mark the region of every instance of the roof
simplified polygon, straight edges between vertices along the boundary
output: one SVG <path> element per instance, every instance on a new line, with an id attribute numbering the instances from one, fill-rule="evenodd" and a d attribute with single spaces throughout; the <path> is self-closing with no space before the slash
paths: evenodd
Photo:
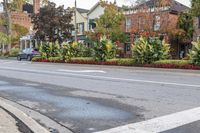
<path id="1" fill-rule="evenodd" d="M 174 0 L 173 1 L 173 3 L 171 7 L 171 11 L 181 12 L 185 11 L 189 9 L 190 8 L 182 4 L 181 3 Z"/>
<path id="2" fill-rule="evenodd" d="M 190 8 L 186 6 L 175 0 L 171 0 L 169 7 L 170 5 L 170 11 L 174 13 L 177 13 L 185 11 L 189 9 Z M 145 5 L 146 6 L 150 7 L 154 7 L 160 0 L 148 0 L 148 1 L 134 7 L 132 8 L 135 9 L 136 9 Z"/>
<path id="3" fill-rule="evenodd" d="M 80 13 L 88 13 L 90 11 L 87 9 L 77 8 L 77 11 Z"/>
<path id="4" fill-rule="evenodd" d="M 100 5 L 100 2 L 98 2 L 89 10 L 88 14 L 89 14 L 94 10 Z"/>

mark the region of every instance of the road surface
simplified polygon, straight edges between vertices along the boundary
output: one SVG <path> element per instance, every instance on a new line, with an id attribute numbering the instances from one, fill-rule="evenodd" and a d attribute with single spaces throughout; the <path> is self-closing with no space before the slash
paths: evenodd
<path id="1" fill-rule="evenodd" d="M 0 97 L 8 99 L 32 109 L 51 118 L 76 133 L 87 133 L 105 130 L 133 123 L 143 122 L 152 119 L 158 118 L 172 114 L 176 117 L 178 112 L 187 111 L 180 121 L 174 125 L 172 120 L 166 117 L 166 121 L 170 121 L 164 128 L 166 131 L 161 130 L 152 126 L 150 128 L 167 133 L 188 133 L 189 130 L 192 133 L 200 130 L 200 116 L 196 114 L 190 119 L 184 119 L 185 115 L 190 115 L 194 108 L 196 112 L 200 111 L 200 84 L 200 71 L 182 70 L 171 70 L 144 68 L 124 67 L 106 66 L 84 65 L 57 64 L 43 63 L 34 63 L 23 61 L 20 62 L 12 60 L 0 60 Z"/>

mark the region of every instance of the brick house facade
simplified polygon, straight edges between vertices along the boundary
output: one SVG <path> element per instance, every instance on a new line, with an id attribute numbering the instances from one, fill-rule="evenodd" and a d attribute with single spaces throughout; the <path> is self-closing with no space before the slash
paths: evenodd
<path id="1" fill-rule="evenodd" d="M 33 0 L 33 5 L 26 3 L 28 4 L 23 5 L 23 9 L 20 11 L 11 12 L 11 19 L 13 24 L 18 24 L 25 27 L 30 31 L 32 28 L 31 29 L 32 25 L 30 15 L 33 13 L 38 13 L 40 8 L 40 0 Z M 4 12 L 3 11 L 0 15 L 3 16 Z"/>
<path id="2" fill-rule="evenodd" d="M 129 34 L 130 36 L 130 43 L 132 44 L 135 39 L 135 38 L 139 37 L 139 35 L 144 33 L 153 34 L 157 34 L 161 36 L 171 44 L 171 55 L 175 58 L 179 58 L 180 53 L 183 48 L 182 48 L 181 44 L 177 44 L 176 42 L 171 42 L 170 35 L 171 33 L 177 29 L 178 14 L 181 12 L 185 11 L 189 8 L 178 2 L 174 0 L 169 0 L 169 3 L 165 3 L 165 5 L 158 6 L 157 3 L 160 0 L 150 0 L 138 6 L 128 9 L 124 11 L 126 17 L 126 21 L 123 23 L 125 32 Z M 130 54 L 130 51 L 126 51 L 127 54 Z"/>

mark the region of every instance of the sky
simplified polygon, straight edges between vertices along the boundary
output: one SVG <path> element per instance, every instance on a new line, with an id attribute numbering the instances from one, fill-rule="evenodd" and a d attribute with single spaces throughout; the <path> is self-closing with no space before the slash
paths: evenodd
<path id="1" fill-rule="evenodd" d="M 77 7 L 87 9 L 89 9 L 93 6 L 99 1 L 97 0 L 77 0 Z M 59 5 L 65 5 L 65 7 L 70 7 L 74 6 L 74 1 L 76 0 L 49 0 L 53 2 L 54 2 Z M 130 2 L 129 4 L 128 0 L 116 0 L 118 5 L 123 5 L 121 4 L 126 5 L 130 5 Z M 190 6 L 190 0 L 176 0 L 183 4 L 189 6 Z M 109 0 L 107 1 L 112 1 L 112 2 L 115 0 Z M 132 0 L 129 0 L 130 1 Z"/>
<path id="2" fill-rule="evenodd" d="M 77 0 L 77 7 L 87 9 L 93 8 L 91 7 L 93 6 L 100 0 Z M 53 2 L 54 2 L 58 5 L 65 5 L 65 7 L 73 7 L 74 5 L 74 1 L 76 0 L 49 0 Z M 123 5 L 130 5 L 130 2 L 127 1 L 135 1 L 133 0 L 116 0 L 118 5 L 120 6 Z M 189 6 L 190 6 L 190 0 L 176 0 L 183 4 Z M 115 0 L 109 0 L 107 1 L 112 1 L 112 2 Z M 1 3 L 3 0 L 0 0 Z"/>

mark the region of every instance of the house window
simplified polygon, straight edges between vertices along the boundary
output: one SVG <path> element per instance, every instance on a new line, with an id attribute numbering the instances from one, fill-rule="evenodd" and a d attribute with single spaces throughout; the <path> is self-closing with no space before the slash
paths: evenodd
<path id="1" fill-rule="evenodd" d="M 158 16 L 154 16 L 154 23 L 153 27 L 154 31 L 156 31 L 160 30 L 160 16 L 156 15 Z"/>
<path id="2" fill-rule="evenodd" d="M 143 21 L 142 17 L 140 17 L 138 18 L 138 22 L 139 28 L 138 26 L 140 32 L 141 31 L 144 29 L 143 25 Z"/>
<path id="3" fill-rule="evenodd" d="M 77 26 L 77 30 L 78 34 L 83 34 L 84 32 L 84 23 L 78 23 Z"/>
<path id="4" fill-rule="evenodd" d="M 125 24 L 126 28 L 126 32 L 130 31 L 131 29 L 131 22 L 132 24 L 131 18 L 126 18 L 126 24 L 125 22 L 126 26 Z"/>
<path id="5" fill-rule="evenodd" d="M 96 26 L 95 20 L 94 19 L 90 19 L 89 22 L 89 29 L 91 30 L 95 28 Z"/>

